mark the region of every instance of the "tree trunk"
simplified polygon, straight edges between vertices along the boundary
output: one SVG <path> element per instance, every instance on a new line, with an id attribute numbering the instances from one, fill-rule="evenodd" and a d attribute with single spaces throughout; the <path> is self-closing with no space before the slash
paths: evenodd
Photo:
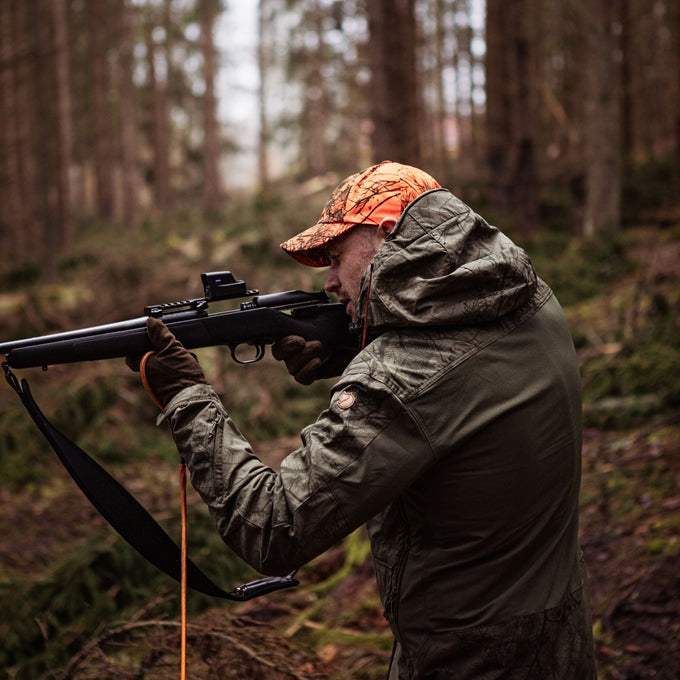
<path id="1" fill-rule="evenodd" d="M 585 197 L 583 235 L 588 239 L 604 231 L 618 228 L 620 221 L 620 163 L 619 159 L 620 135 L 618 93 L 614 54 L 615 46 L 613 30 L 616 17 L 615 8 L 616 0 L 592 0 L 585 9 L 587 40 L 585 132 Z"/>
<path id="2" fill-rule="evenodd" d="M 529 0 L 516 0 L 506 2 L 509 12 L 511 29 L 510 34 L 512 52 L 507 56 L 512 57 L 513 71 L 512 78 L 514 111 L 513 116 L 514 168 L 512 184 L 513 208 L 513 223 L 518 234 L 526 235 L 537 229 L 540 221 L 535 152 L 536 145 L 535 138 L 536 130 L 534 118 L 534 88 L 535 76 L 531 51 L 532 39 L 536 40 L 536 36 L 530 35 L 529 20 L 532 15 Z"/>
<path id="3" fill-rule="evenodd" d="M 368 4 L 369 34 L 369 53 L 372 77 L 372 91 L 373 147 L 376 161 L 391 160 L 417 166 L 421 165 L 421 147 L 419 125 L 420 106 L 417 85 L 415 0 L 371 0 Z"/>
<path id="4" fill-rule="evenodd" d="M 170 195 L 169 137 L 168 133 L 166 81 L 158 78 L 156 64 L 156 60 L 160 58 L 153 35 L 154 23 L 151 16 L 147 16 L 146 37 L 149 109 L 151 136 L 151 143 L 153 158 L 153 177 L 152 181 L 155 205 L 163 210 L 170 205 Z"/>
<path id="5" fill-rule="evenodd" d="M 32 245 L 32 254 L 40 259 L 43 272 L 48 278 L 54 276 L 58 246 L 58 225 L 56 217 L 55 193 L 52 179 L 54 174 L 54 126 L 50 115 L 36 115 L 30 134 L 30 143 L 29 152 L 37 160 L 35 178 L 35 202 L 33 208 L 39 228 L 39 239 Z M 29 21 L 33 38 L 34 72 L 32 82 L 33 87 L 29 104 L 37 112 L 48 111 L 54 96 L 51 77 L 53 67 L 51 41 L 51 21 L 43 0 L 39 0 L 29 4 Z"/>
<path id="6" fill-rule="evenodd" d="M 509 203 L 508 192 L 508 175 L 510 164 L 509 151 L 512 147 L 511 115 L 511 103 L 508 89 L 510 80 L 507 36 L 509 35 L 506 4 L 506 0 L 487 0 L 486 40 L 486 160 L 489 173 L 490 201 L 493 208 L 500 211 L 507 209 Z"/>
<path id="7" fill-rule="evenodd" d="M 20 163 L 17 125 L 18 117 L 18 105 L 15 87 L 15 70 L 18 59 L 13 22 L 13 7 L 11 2 L 0 2 L 0 119 L 5 122 L 0 128 L 0 244 L 3 252 L 15 257 L 20 256 L 20 241 L 18 237 L 25 225 L 25 215 L 20 197 L 21 193 Z"/>
<path id="8" fill-rule="evenodd" d="M 23 220 L 15 235 L 20 256 L 39 256 L 40 232 L 37 218 L 39 201 L 37 186 L 38 169 L 34 150 L 39 146 L 36 140 L 37 126 L 34 113 L 38 107 L 35 98 L 34 82 L 36 69 L 35 45 L 36 39 L 28 4 L 20 1 L 14 5 L 15 54 L 14 83 L 16 100 L 16 140 L 19 171 L 20 202 L 23 213 Z"/>
<path id="9" fill-rule="evenodd" d="M 259 0 L 258 7 L 257 59 L 259 80 L 258 87 L 258 118 L 259 122 L 257 156 L 258 160 L 257 168 L 259 189 L 263 192 L 267 192 L 270 182 L 269 175 L 268 152 L 269 132 L 268 128 L 267 103 L 268 47 L 270 11 L 267 0 Z"/>
<path id="10" fill-rule="evenodd" d="M 120 120 L 122 187 L 122 216 L 124 224 L 128 227 L 134 226 L 138 221 L 139 205 L 138 193 L 141 183 L 137 157 L 137 108 L 135 102 L 135 89 L 133 81 L 133 38 L 131 17 L 132 9 L 128 0 L 119 0 L 119 52 L 118 93 L 120 105 Z"/>
<path id="11" fill-rule="evenodd" d="M 436 26 L 435 30 L 433 59 L 435 68 L 432 85 L 434 89 L 434 110 L 431 119 L 431 137 L 433 146 L 432 153 L 433 163 L 437 177 L 444 177 L 447 173 L 448 162 L 447 135 L 446 131 L 448 122 L 448 109 L 445 96 L 444 73 L 444 52 L 445 48 L 444 31 L 444 17 L 446 5 L 444 0 L 436 0 L 434 9 Z"/>
<path id="12" fill-rule="evenodd" d="M 217 107 L 215 95 L 216 51 L 213 36 L 213 31 L 215 19 L 215 0 L 201 0 L 199 8 L 201 29 L 201 49 L 204 61 L 203 72 L 205 87 L 203 105 L 204 141 L 203 145 L 204 175 L 203 197 L 204 207 L 209 210 L 218 209 L 222 202 L 222 192 L 219 166 L 220 146 L 220 139 L 217 118 Z"/>
<path id="13" fill-rule="evenodd" d="M 328 85 L 322 75 L 325 57 L 325 40 L 323 28 L 324 12 L 318 0 L 312 0 L 309 10 L 308 29 L 315 34 L 314 48 L 307 54 L 307 63 L 304 71 L 303 140 L 304 174 L 309 177 L 317 176 L 328 171 L 329 165 L 328 146 L 326 140 L 326 130 L 330 111 Z"/>
<path id="14" fill-rule="evenodd" d="M 634 114 L 635 108 L 633 98 L 633 83 L 631 65 L 631 61 L 633 57 L 630 40 L 635 31 L 634 22 L 630 9 L 630 0 L 619 0 L 620 5 L 621 29 L 621 88 L 620 107 L 622 159 L 625 166 L 633 160 L 635 143 L 634 124 L 635 118 Z"/>
<path id="15" fill-rule="evenodd" d="M 96 193 L 97 215 L 105 219 L 112 219 L 114 211 L 112 133 L 112 113 L 108 103 L 109 82 L 106 58 L 106 35 L 103 31 L 107 18 L 104 5 L 96 2 L 87 4 L 88 16 L 88 28 L 91 74 L 90 88 L 92 101 L 93 121 L 93 146 L 94 156 L 93 160 L 96 180 Z"/>
<path id="16" fill-rule="evenodd" d="M 676 86 L 675 99 L 675 159 L 677 167 L 680 172 L 680 2 L 673 3 L 674 11 L 672 20 L 673 42 L 675 48 L 674 52 L 675 58 L 675 84 Z"/>
<path id="17" fill-rule="evenodd" d="M 73 146 L 72 112 L 69 64 L 69 52 L 66 25 L 67 26 L 65 0 L 53 0 L 54 52 L 55 59 L 56 101 L 57 123 L 56 128 L 57 144 L 58 224 L 58 244 L 60 249 L 70 247 L 72 240 L 71 188 L 70 175 L 73 156 L 72 152 Z"/>

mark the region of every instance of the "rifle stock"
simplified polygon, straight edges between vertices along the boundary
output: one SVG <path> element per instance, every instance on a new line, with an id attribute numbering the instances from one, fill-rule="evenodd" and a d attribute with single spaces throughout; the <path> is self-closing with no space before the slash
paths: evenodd
<path id="1" fill-rule="evenodd" d="M 229 271 L 202 275 L 206 297 L 152 306 L 145 309 L 146 316 L 119 322 L 14 341 L 0 344 L 0 355 L 4 354 L 7 364 L 13 368 L 47 367 L 51 365 L 100 360 L 141 355 L 153 349 L 146 332 L 146 320 L 150 315 L 161 318 L 184 346 L 191 350 L 210 346 L 225 345 L 229 347 L 234 361 L 244 364 L 259 361 L 264 355 L 264 347 L 285 336 L 298 335 L 308 340 L 320 340 L 326 358 L 339 352 L 346 354 L 357 351 L 358 337 L 342 304 L 330 302 L 324 291 L 313 292 L 287 291 L 265 295 L 257 295 L 258 291 L 246 290 L 244 282 L 235 280 Z M 207 312 L 208 302 L 218 299 L 229 299 L 253 295 L 250 301 L 241 303 L 240 308 L 211 314 Z M 243 345 L 255 347 L 254 356 L 244 360 L 237 355 L 237 349 Z M 215 280 L 220 283 L 219 291 L 214 284 Z"/>

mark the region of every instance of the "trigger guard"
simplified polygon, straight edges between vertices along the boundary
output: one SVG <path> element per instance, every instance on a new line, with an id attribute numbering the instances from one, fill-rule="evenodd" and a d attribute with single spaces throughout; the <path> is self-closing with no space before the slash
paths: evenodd
<path id="1" fill-rule="evenodd" d="M 255 354 L 253 358 L 245 360 L 240 359 L 237 355 L 236 351 L 241 345 L 230 346 L 231 355 L 234 362 L 241 365 L 245 365 L 258 362 L 264 357 L 265 353 L 265 348 L 263 344 L 255 345 Z"/>

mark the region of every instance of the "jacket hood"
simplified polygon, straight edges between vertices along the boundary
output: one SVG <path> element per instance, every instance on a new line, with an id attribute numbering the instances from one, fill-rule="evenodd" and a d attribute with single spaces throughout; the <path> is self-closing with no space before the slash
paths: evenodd
<path id="1" fill-rule="evenodd" d="M 395 327 L 460 326 L 494 321 L 518 308 L 530 299 L 537 287 L 537 277 L 528 254 L 446 189 L 434 189 L 421 195 L 408 206 L 395 227 L 379 248 L 363 278 L 357 307 L 361 316 L 367 311 L 366 323 L 371 334 Z"/>

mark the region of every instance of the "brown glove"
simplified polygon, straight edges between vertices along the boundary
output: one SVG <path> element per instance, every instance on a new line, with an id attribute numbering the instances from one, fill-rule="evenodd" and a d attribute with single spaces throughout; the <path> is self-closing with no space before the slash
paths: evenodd
<path id="1" fill-rule="evenodd" d="M 317 340 L 307 341 L 300 336 L 290 335 L 274 342 L 271 349 L 273 357 L 277 360 L 284 362 L 288 371 L 299 384 L 308 385 L 319 379 L 333 377 L 340 375 L 356 352 L 355 350 L 338 350 L 330 357 L 323 359 L 323 347 L 321 342 Z"/>
<path id="2" fill-rule="evenodd" d="M 303 337 L 290 335 L 273 342 L 271 350 L 274 358 L 285 363 L 287 369 L 297 382 L 304 385 L 309 385 L 317 379 L 322 360 L 322 343 L 318 341 L 305 341 Z"/>
<path id="3" fill-rule="evenodd" d="M 142 381 L 147 389 L 162 408 L 180 391 L 186 387 L 196 384 L 207 384 L 205 376 L 195 356 L 187 350 L 183 346 L 161 320 L 150 316 L 147 320 L 147 333 L 152 344 L 156 349 L 156 353 L 140 357 L 126 357 L 126 364 L 133 370 L 142 373 Z"/>

